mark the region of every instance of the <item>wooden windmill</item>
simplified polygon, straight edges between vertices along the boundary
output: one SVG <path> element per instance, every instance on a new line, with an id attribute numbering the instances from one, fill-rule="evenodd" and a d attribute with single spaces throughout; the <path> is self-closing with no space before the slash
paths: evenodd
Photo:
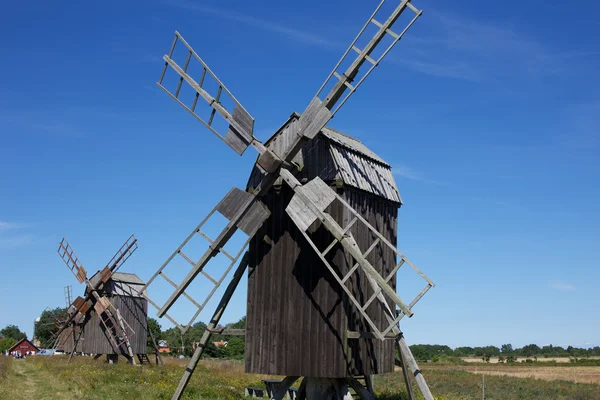
<path id="1" fill-rule="evenodd" d="M 172 399 L 180 398 L 213 332 L 224 333 L 217 325 L 247 267 L 249 271 L 246 372 L 286 375 L 273 397 L 280 400 L 297 378 L 304 377 L 299 391 L 301 398 L 318 399 L 347 398 L 349 385 L 363 398 L 372 398 L 368 375 L 393 371 L 395 346 L 399 349 L 400 361 L 409 392 L 412 398 L 411 373 L 425 398 L 433 398 L 399 328 L 400 318 L 413 315 L 412 308 L 434 284 L 396 249 L 396 212 L 401 203 L 389 166 L 358 141 L 326 127 L 328 122 L 402 37 L 422 13 L 407 0 L 403 0 L 388 14 L 382 16 L 384 0 L 378 6 L 302 114 L 294 114 L 267 142 L 262 143 L 253 136 L 254 120 L 177 31 L 169 54 L 164 56 L 165 65 L 158 86 L 240 155 L 251 145 L 259 154 L 246 191 L 235 187 L 229 192 L 148 281 L 147 287 L 159 276 L 176 289 L 162 305 L 149 299 L 160 317 L 166 317 L 184 332 L 189 328 L 234 267 L 238 265 L 182 378 Z M 416 272 L 426 283 L 421 292 L 409 301 L 403 300 L 395 290 L 395 275 L 404 264 Z M 181 296 L 197 308 L 189 322 L 180 323 L 170 311 Z M 169 264 L 182 258 L 192 267 L 179 284 L 167 275 Z M 216 211 L 228 220 L 215 238 L 208 237 L 204 227 Z M 192 296 L 191 284 L 201 278 L 208 280 L 211 287 L 200 302 Z M 197 237 L 207 240 L 207 250 L 195 260 L 187 249 Z M 245 233 L 246 241 L 232 252 L 226 245 L 234 234 Z M 401 32 L 392 30 L 394 24 L 406 10 L 414 12 Z M 217 275 L 206 268 L 210 261 L 226 259 Z M 295 348 L 294 354 L 286 353 L 295 341 L 309 341 L 311 345 Z M 177 43 L 183 43 L 185 58 L 177 62 Z M 333 173 L 322 174 L 322 167 L 329 163 Z M 211 111 L 205 114 L 200 110 L 204 101 Z M 194 95 L 184 99 L 183 93 L 191 88 Z M 356 378 L 361 376 L 366 377 L 366 389 Z M 169 88 L 169 74 L 176 77 Z M 202 69 L 197 74 L 192 71 L 195 65 Z M 311 320 L 301 320 L 307 314 Z"/>
<path id="2" fill-rule="evenodd" d="M 146 357 L 146 337 L 147 325 L 147 305 L 145 299 L 137 301 L 133 299 L 129 300 L 124 298 L 128 291 L 139 297 L 139 290 L 145 284 L 133 274 L 124 274 L 117 271 L 137 248 L 137 240 L 132 234 L 104 268 L 88 279 L 86 271 L 66 239 L 63 238 L 59 245 L 58 253 L 77 280 L 85 285 L 84 297 L 78 296 L 69 306 L 69 316 L 55 336 L 61 339 L 65 351 L 72 354 L 78 351 L 97 355 L 106 354 L 110 362 L 118 359 L 118 355 L 123 355 L 135 365 L 134 355 Z M 132 341 L 137 328 L 141 332 Z M 140 306 L 139 301 L 144 301 Z"/>

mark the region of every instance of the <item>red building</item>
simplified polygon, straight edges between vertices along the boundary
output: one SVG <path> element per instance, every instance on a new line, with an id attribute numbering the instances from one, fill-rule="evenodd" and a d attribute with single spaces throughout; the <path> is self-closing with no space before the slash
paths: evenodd
<path id="1" fill-rule="evenodd" d="M 33 354 L 37 354 L 39 351 L 38 347 L 37 347 L 27 339 L 23 338 L 8 350 L 10 355 L 19 354 L 24 355 Z"/>

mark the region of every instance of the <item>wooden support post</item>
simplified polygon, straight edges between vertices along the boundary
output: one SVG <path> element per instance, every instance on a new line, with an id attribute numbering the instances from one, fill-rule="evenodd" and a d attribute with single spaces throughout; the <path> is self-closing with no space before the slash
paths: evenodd
<path id="1" fill-rule="evenodd" d="M 155 351 L 156 363 L 158 365 L 159 360 L 162 367 L 165 365 L 164 360 L 161 353 L 160 352 L 155 338 L 153 334 L 149 328 L 148 329 L 148 334 L 150 335 L 151 341 Z"/>
<path id="2" fill-rule="evenodd" d="M 406 341 L 401 333 L 397 341 L 402 355 L 403 355 L 405 363 L 411 371 L 420 390 L 426 400 L 434 400 L 433 395 L 432 395 L 413 355 Z"/>
<path id="3" fill-rule="evenodd" d="M 374 397 L 372 393 L 366 388 L 355 378 L 350 378 L 349 380 L 348 378 L 348 383 L 353 390 L 358 394 L 360 399 L 363 400 L 374 400 Z"/>
<path id="4" fill-rule="evenodd" d="M 396 347 L 399 353 L 399 362 L 400 366 L 402 369 L 403 376 L 407 390 L 408 396 L 409 396 L 409 400 L 415 400 L 415 397 L 411 382 L 409 373 L 403 353 L 397 341 L 396 343 Z"/>
<path id="5" fill-rule="evenodd" d="M 299 376 L 287 376 L 279 385 L 277 389 L 273 395 L 273 400 L 283 400 L 292 384 L 298 379 L 299 379 Z"/>
<path id="6" fill-rule="evenodd" d="M 366 387 L 370 394 L 374 396 L 374 392 L 372 382 L 371 376 L 370 375 L 366 375 L 365 377 L 365 381 Z"/>
<path id="7" fill-rule="evenodd" d="M 211 336 L 210 330 L 212 330 L 216 328 L 222 315 L 238 285 L 245 271 L 248 264 L 248 253 L 246 253 L 243 258 L 234 274 L 217 307 L 209 324 L 205 330 L 199 344 L 187 366 L 183 376 L 171 400 L 179 400 L 181 397 L 202 355 Z"/>
<path id="8" fill-rule="evenodd" d="M 73 356 L 76 351 L 78 343 L 83 333 L 83 328 L 82 326 L 76 340 L 74 339 L 73 344 L 73 348 L 71 352 L 67 361 L 67 364 L 69 364 Z M 75 334 L 74 329 L 75 329 L 75 325 L 74 323 L 72 327 L 73 329 L 73 337 L 75 338 Z"/>

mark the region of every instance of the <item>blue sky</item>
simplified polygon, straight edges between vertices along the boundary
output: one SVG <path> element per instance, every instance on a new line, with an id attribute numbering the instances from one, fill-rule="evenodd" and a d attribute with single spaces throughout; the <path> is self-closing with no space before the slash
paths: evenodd
<path id="1" fill-rule="evenodd" d="M 600 60 L 596 38 L 600 36 L 599 3 L 585 0 L 573 8 L 560 2 L 526 0 L 509 8 L 503 3 L 414 1 L 425 13 L 329 125 L 356 137 L 391 164 L 405 204 L 399 214 L 399 248 L 437 284 L 415 308 L 415 316 L 402 325 L 409 342 L 460 345 L 542 344 L 597 346 L 600 271 L 596 249 L 600 249 L 600 157 L 600 104 L 598 67 Z M 256 119 L 255 135 L 263 141 L 294 111 L 302 111 L 378 2 L 374 1 L 263 1 L 252 2 L 230 1 L 101 2 L 11 2 L 4 5 L 0 36 L 4 56 L 0 105 L 0 326 L 14 323 L 31 335 L 33 321 L 45 307 L 64 306 L 63 286 L 70 284 L 78 295 L 83 290 L 55 253 L 60 238 L 66 236 L 89 272 L 99 270 L 132 232 L 138 237 L 140 248 L 122 269 L 147 279 L 232 186 L 244 187 L 256 153 L 251 150 L 240 158 L 155 86 L 175 30 L 180 32 Z M 245 284 L 244 280 L 223 320 L 232 321 L 245 314 Z"/>

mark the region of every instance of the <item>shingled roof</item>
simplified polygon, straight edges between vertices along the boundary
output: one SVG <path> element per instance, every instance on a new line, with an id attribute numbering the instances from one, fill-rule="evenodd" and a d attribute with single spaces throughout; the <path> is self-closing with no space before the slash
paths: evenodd
<path id="1" fill-rule="evenodd" d="M 145 284 L 138 276 L 132 273 L 115 272 L 103 290 L 110 294 L 121 296 L 142 297 L 139 292 Z M 90 282 L 93 286 L 99 281 L 100 275 L 99 271 L 90 278 Z M 148 294 L 144 290 L 144 295 Z"/>
<path id="2" fill-rule="evenodd" d="M 342 181 L 346 185 L 368 192 L 396 203 L 403 204 L 389 164 L 379 157 L 360 141 L 343 133 L 326 126 L 315 138 L 306 144 L 293 160 L 300 168 L 299 179 L 318 176 L 326 182 Z M 267 140 L 266 144 L 276 153 L 281 156 L 284 150 L 288 148 L 292 142 L 299 114 L 293 113 L 277 132 Z M 258 168 L 254 168 L 248 183 L 249 188 L 256 187 L 262 178 Z"/>

